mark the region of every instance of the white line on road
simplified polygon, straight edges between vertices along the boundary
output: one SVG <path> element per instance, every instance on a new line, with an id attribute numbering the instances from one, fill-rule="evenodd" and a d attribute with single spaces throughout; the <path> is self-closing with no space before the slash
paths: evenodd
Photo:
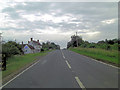
<path id="1" fill-rule="evenodd" d="M 65 56 L 62 57 L 65 59 Z"/>
<path id="2" fill-rule="evenodd" d="M 71 67 L 67 60 L 66 61 L 66 62 L 69 68 L 71 69 Z"/>
<path id="3" fill-rule="evenodd" d="M 36 62 L 27 68 L 16 76 L 3 85 L 0 87 L 0 89 L 1 89 L 11 82 L 19 76 L 32 67 L 37 64 L 40 60 Z"/>
<path id="4" fill-rule="evenodd" d="M 86 90 L 84 85 L 82 83 L 78 77 L 75 77 L 76 80 L 80 87 L 81 88 L 85 90 Z"/>
<path id="5" fill-rule="evenodd" d="M 87 57 L 88 56 L 82 55 L 83 57 L 90 59 L 94 61 L 101 63 L 100 63 L 117 69 L 120 69 L 119 67 L 117 67 L 110 64 L 105 63 L 101 61 L 99 61 L 89 57 Z M 81 54 L 80 54 L 81 55 Z"/>
<path id="6" fill-rule="evenodd" d="M 62 55 L 65 60 L 65 57 L 62 51 L 61 49 L 61 51 Z"/>
<path id="7" fill-rule="evenodd" d="M 93 59 L 90 59 L 95 61 L 101 63 L 105 65 L 110 66 L 114 68 L 120 69 L 120 68 L 109 64 L 105 63 L 104 62 Z"/>
<path id="8" fill-rule="evenodd" d="M 75 77 L 76 80 L 80 88 L 82 88 L 82 90 L 86 90 L 84 85 L 82 83 L 78 77 Z M 67 60 L 64 61 L 66 62 L 68 67 L 69 67 L 70 70 L 71 68 L 71 66 Z M 65 58 L 65 57 L 61 49 L 61 52 L 63 56 L 64 60 Z M 72 70 L 72 72 L 73 72 L 73 71 Z"/>

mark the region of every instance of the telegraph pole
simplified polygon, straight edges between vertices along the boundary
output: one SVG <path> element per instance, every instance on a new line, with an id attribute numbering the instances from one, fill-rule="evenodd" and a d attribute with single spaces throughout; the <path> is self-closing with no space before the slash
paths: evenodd
<path id="1" fill-rule="evenodd" d="M 0 33 L 0 50 L 3 50 L 1 49 L 2 47 L 2 33 Z"/>
<path id="2" fill-rule="evenodd" d="M 78 43 L 77 32 L 76 33 L 76 38 L 77 46 L 78 48 Z"/>
<path id="3" fill-rule="evenodd" d="M 2 35 L 1 34 L 3 33 L 0 33 L 0 60 L 1 66 L 0 67 L 0 71 L 2 71 Z M 2 75 L 0 73 L 0 78 L 1 78 Z M 0 79 L 0 82 L 1 83 L 2 82 Z M 0 84 L 0 85 L 1 85 L 2 84 Z"/>
<path id="4" fill-rule="evenodd" d="M 77 37 L 77 33 L 76 31 L 76 35 Z"/>

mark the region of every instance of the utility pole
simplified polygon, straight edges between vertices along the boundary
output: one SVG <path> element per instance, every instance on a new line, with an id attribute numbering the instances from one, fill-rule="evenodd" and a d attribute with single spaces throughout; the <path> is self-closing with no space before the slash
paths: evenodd
<path id="1" fill-rule="evenodd" d="M 0 51 L 2 47 L 2 33 L 0 33 Z"/>
<path id="2" fill-rule="evenodd" d="M 78 48 L 78 43 L 77 32 L 76 33 L 76 38 L 77 46 Z"/>
<path id="3" fill-rule="evenodd" d="M 0 33 L 0 63 L 2 63 L 2 33 Z M 0 71 L 2 71 L 2 66 L 0 66 Z M 2 64 L 1 65 L 2 65 Z M 1 75 L 0 75 L 1 76 Z M 1 78 L 1 77 L 0 77 Z M 1 81 L 0 81 L 1 82 Z M 0 85 L 1 85 L 1 84 Z"/>
<path id="4" fill-rule="evenodd" d="M 1 34 L 3 33 L 0 33 L 0 42 L 2 41 L 2 37 Z"/>

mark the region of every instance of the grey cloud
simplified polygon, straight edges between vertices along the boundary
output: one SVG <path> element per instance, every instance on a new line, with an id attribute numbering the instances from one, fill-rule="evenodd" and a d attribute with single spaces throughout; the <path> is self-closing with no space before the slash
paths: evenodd
<path id="1" fill-rule="evenodd" d="M 10 30 L 28 30 L 25 28 L 16 28 L 10 27 L 6 27 L 4 28 L 0 28 L 0 30 L 7 30 L 5 31 Z"/>
<path id="2" fill-rule="evenodd" d="M 15 19 L 16 19 L 20 18 L 19 13 L 17 13 L 15 8 L 8 7 L 4 9 L 3 8 L 2 13 L 6 13 L 9 14 L 10 18 Z"/>
<path id="3" fill-rule="evenodd" d="M 109 2 L 110 3 L 100 2 L 84 2 L 86 3 L 80 2 L 75 3 L 73 2 L 60 2 L 56 3 L 48 2 L 26 2 L 26 6 L 21 3 L 17 3 L 16 6 L 12 7 L 3 8 L 2 13 L 6 13 L 9 14 L 9 18 L 15 20 L 19 26 L 23 27 L 25 28 L 15 27 L 17 28 L 10 27 L 0 28 L 0 30 L 21 30 L 31 30 L 31 32 L 35 29 L 41 29 L 43 30 L 47 28 L 47 27 L 60 28 L 62 32 L 66 32 L 71 30 L 75 31 L 80 30 L 89 30 L 94 31 L 94 30 L 102 32 L 101 33 L 101 35 L 99 37 L 95 38 L 92 39 L 95 40 L 99 40 L 105 38 L 113 38 L 117 36 L 117 22 L 113 23 L 114 24 L 103 25 L 102 26 L 101 21 L 106 20 L 117 18 L 118 13 L 117 8 L 118 8 L 117 3 Z M 20 16 L 23 14 L 28 14 L 26 15 L 33 14 L 37 17 L 37 13 L 53 15 L 50 13 L 54 13 L 56 14 L 52 16 L 58 17 L 65 16 L 63 15 L 68 15 L 69 17 L 69 13 L 71 18 L 77 18 L 73 20 L 70 20 L 70 22 L 65 22 L 55 23 L 51 21 L 49 21 L 45 22 L 40 20 L 31 22 Z M 63 44 L 64 43 L 68 40 L 64 40 L 66 41 L 59 41 L 60 44 L 61 42 L 62 44 L 60 45 L 64 46 Z M 22 13 L 16 11 L 23 10 L 25 11 Z M 81 22 L 77 26 L 77 22 Z M 20 19 L 20 21 L 18 22 L 16 21 Z M 71 22 L 76 22 L 76 23 L 69 23 Z M 85 32 L 80 32 L 83 33 Z"/>
<path id="4" fill-rule="evenodd" d="M 98 28 L 98 29 L 101 33 L 101 37 L 100 35 L 99 39 L 103 39 L 104 40 L 106 38 L 113 39 L 114 38 L 118 38 L 118 26 L 116 21 L 115 23 L 106 25 Z"/>

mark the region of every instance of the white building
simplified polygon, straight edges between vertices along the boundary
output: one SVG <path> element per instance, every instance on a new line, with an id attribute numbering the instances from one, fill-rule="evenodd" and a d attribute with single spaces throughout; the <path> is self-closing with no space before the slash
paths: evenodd
<path id="1" fill-rule="evenodd" d="M 24 53 L 24 54 L 33 53 L 34 53 L 34 47 L 30 46 L 32 45 L 25 44 L 24 46 L 23 44 L 23 49 L 22 49 Z"/>
<path id="2" fill-rule="evenodd" d="M 32 39 L 34 38 L 31 38 L 31 41 L 28 41 L 28 44 L 23 44 L 22 42 L 23 48 L 24 55 L 25 54 L 32 53 L 36 53 L 41 51 L 42 46 L 39 41 L 39 40 L 36 41 Z"/>

